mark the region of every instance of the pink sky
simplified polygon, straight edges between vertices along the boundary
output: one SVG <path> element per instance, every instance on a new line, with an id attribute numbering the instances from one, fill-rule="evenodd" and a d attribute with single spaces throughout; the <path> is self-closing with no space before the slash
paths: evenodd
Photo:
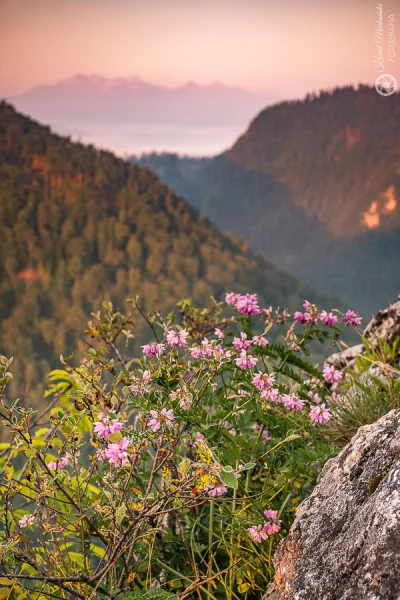
<path id="1" fill-rule="evenodd" d="M 374 37 L 376 14 L 376 0 L 73 0 L 0 0 L 0 96 L 18 93 L 38 84 L 55 82 L 72 76 L 77 73 L 98 74 L 108 77 L 137 75 L 148 81 L 173 86 L 192 80 L 203 85 L 217 81 L 252 89 L 279 90 L 283 96 L 300 96 L 306 92 L 348 83 L 373 82 L 379 73 L 374 65 L 375 48 Z M 383 1 L 384 22 L 390 13 L 397 13 L 400 27 L 400 0 Z M 397 63 L 387 63 L 387 72 L 398 73 L 400 61 L 400 43 L 399 39 Z"/>

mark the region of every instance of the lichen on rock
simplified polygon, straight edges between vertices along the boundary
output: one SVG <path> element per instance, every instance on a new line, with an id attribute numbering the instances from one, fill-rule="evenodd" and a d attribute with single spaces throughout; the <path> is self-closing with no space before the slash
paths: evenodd
<path id="1" fill-rule="evenodd" d="M 312 493 L 298 508 L 295 521 L 288 535 L 281 543 L 274 556 L 275 576 L 262 600 L 400 600 L 400 571 L 398 567 L 400 559 L 400 408 L 389 413 L 373 424 L 362 427 L 340 454 L 326 464 Z"/>

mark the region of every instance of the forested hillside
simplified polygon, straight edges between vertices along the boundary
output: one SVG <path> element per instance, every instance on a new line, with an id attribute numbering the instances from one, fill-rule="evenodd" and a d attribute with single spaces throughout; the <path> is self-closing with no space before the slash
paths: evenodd
<path id="1" fill-rule="evenodd" d="M 145 307 L 164 311 L 173 307 L 179 298 L 188 297 L 205 302 L 212 293 L 218 298 L 229 290 L 258 292 L 266 304 L 297 307 L 310 290 L 246 248 L 245 243 L 222 234 L 211 223 L 159 181 L 153 173 L 118 159 L 114 155 L 75 143 L 51 133 L 49 129 L 15 112 L 11 106 L 3 102 L 0 107 L 0 346 L 2 354 L 16 357 L 14 369 L 14 394 L 22 395 L 35 393 L 38 398 L 46 383 L 48 369 L 59 364 L 58 356 L 83 347 L 79 341 L 90 313 L 100 307 L 102 300 L 107 299 L 120 306 L 126 298 L 139 294 Z"/>
<path id="2" fill-rule="evenodd" d="M 151 167 L 179 193 L 185 193 L 190 202 L 211 218 L 221 229 L 243 235 L 253 249 L 274 260 L 278 267 L 286 269 L 323 291 L 338 294 L 346 301 L 357 307 L 367 316 L 396 297 L 400 288 L 400 270 L 397 265 L 400 252 L 400 111 L 399 94 L 384 98 L 366 85 L 356 89 L 348 87 L 307 97 L 302 101 L 284 102 L 266 109 L 255 118 L 248 130 L 229 151 L 187 173 L 181 160 L 163 155 L 143 157 L 140 162 Z"/>

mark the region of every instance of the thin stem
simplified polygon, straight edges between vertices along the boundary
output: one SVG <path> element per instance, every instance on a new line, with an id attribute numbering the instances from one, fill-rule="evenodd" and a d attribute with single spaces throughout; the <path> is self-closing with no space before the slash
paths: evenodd
<path id="1" fill-rule="evenodd" d="M 214 500 L 211 500 L 210 503 L 209 526 L 208 549 L 208 569 L 210 572 L 212 563 L 212 547 L 213 543 L 214 521 Z M 210 594 L 211 591 L 211 579 L 207 584 L 207 589 Z"/>

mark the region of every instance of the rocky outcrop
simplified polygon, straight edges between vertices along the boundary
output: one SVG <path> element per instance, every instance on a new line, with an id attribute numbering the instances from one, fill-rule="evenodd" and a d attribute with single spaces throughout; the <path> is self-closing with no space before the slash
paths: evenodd
<path id="1" fill-rule="evenodd" d="M 364 336 L 374 345 L 378 343 L 378 340 L 383 340 L 391 345 L 396 339 L 400 337 L 400 294 L 396 301 L 387 308 L 379 311 L 372 319 L 364 330 Z"/>
<path id="2" fill-rule="evenodd" d="M 295 521 L 288 535 L 281 543 L 274 556 L 275 576 L 262 600 L 400 600 L 400 475 L 400 408 L 389 413 L 374 424 L 361 427 L 356 435 L 337 457 L 326 464 L 312 493 L 298 508 Z"/>
<path id="3" fill-rule="evenodd" d="M 363 331 L 363 336 L 369 343 L 374 348 L 378 346 L 380 340 L 392 345 L 400 336 L 400 294 L 396 301 L 388 307 L 378 312 L 371 320 Z M 356 357 L 361 355 L 365 352 L 365 348 L 364 344 L 358 344 L 342 351 L 331 355 L 326 361 L 326 365 L 333 365 L 336 369 L 345 370 L 354 366 Z"/>

